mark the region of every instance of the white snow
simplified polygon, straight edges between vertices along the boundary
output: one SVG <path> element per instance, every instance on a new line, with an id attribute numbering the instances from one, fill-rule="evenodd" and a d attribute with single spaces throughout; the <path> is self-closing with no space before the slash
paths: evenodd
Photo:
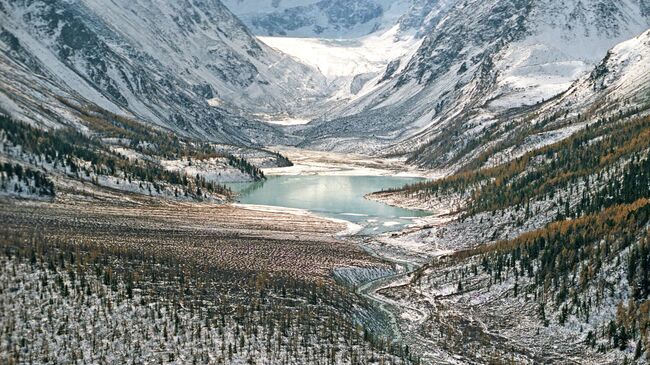
<path id="1" fill-rule="evenodd" d="M 261 121 L 271 124 L 281 125 L 288 126 L 302 125 L 307 124 L 312 120 L 305 118 L 300 118 L 288 116 L 284 117 L 279 117 L 268 119 L 263 118 L 270 118 L 264 115 Z"/>
<path id="2" fill-rule="evenodd" d="M 498 100 L 491 103 L 491 107 L 501 108 L 535 104 L 565 91 L 581 76 L 591 71 L 594 65 L 604 58 L 607 50 L 647 29 L 649 24 L 638 12 L 638 5 L 630 4 L 629 0 L 621 1 L 620 26 L 608 25 L 613 28 L 605 30 L 598 28 L 598 20 L 595 11 L 584 11 L 585 22 L 577 21 L 573 30 L 560 25 L 564 19 L 571 19 L 574 10 L 580 7 L 580 3 L 572 0 L 564 4 L 546 5 L 535 8 L 530 21 L 532 29 L 531 35 L 520 41 L 512 43 L 500 57 L 496 67 L 502 71 L 499 78 L 499 88 L 494 95 L 500 95 Z"/>
<path id="3" fill-rule="evenodd" d="M 287 37 L 257 37 L 264 43 L 319 69 L 328 79 L 335 79 L 339 77 L 348 77 L 365 73 L 382 71 L 390 61 L 401 57 L 418 45 L 420 41 L 411 36 L 396 41 L 398 27 L 397 25 L 385 32 L 376 33 L 356 39 L 293 38 Z"/>
<path id="4" fill-rule="evenodd" d="M 400 225 L 400 222 L 392 221 L 388 221 L 383 223 L 383 226 L 388 227 L 390 227 Z"/>
<path id="5" fill-rule="evenodd" d="M 289 37 L 257 37 L 264 43 L 303 62 L 319 70 L 327 79 L 336 91 L 332 98 L 336 100 L 349 98 L 355 95 L 362 95 L 376 88 L 378 79 L 382 76 L 389 62 L 404 58 L 403 65 L 407 58 L 411 56 L 422 42 L 413 34 L 407 35 L 399 34 L 399 26 L 395 25 L 388 30 L 376 32 L 366 36 L 354 39 L 293 38 Z M 353 86 L 354 77 L 363 75 L 364 82 L 360 85 Z"/>

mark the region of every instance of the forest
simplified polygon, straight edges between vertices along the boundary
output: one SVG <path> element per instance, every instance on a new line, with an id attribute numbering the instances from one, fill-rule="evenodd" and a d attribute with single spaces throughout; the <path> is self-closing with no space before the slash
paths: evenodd
<path id="1" fill-rule="evenodd" d="M 224 185 L 208 180 L 201 176 L 191 176 L 164 168 L 157 162 L 155 158 L 170 157 L 192 159 L 202 159 L 220 157 L 226 159 L 230 165 L 257 179 L 265 179 L 261 170 L 241 157 L 236 157 L 220 151 L 207 144 L 181 143 L 178 139 L 162 134 L 145 145 L 136 139 L 131 140 L 130 145 L 141 146 L 138 150 L 147 152 L 151 158 L 135 160 L 116 152 L 104 143 L 98 135 L 89 136 L 71 128 L 62 128 L 48 131 L 36 128 L 0 114 L 0 132 L 4 136 L 8 148 L 21 147 L 16 151 L 18 160 L 26 160 L 30 166 L 38 167 L 44 172 L 30 172 L 31 175 L 38 176 L 39 190 L 42 179 L 41 175 L 47 175 L 48 170 L 62 170 L 66 176 L 94 181 L 100 176 L 110 176 L 129 181 L 139 181 L 141 188 L 145 185 L 151 190 L 161 191 L 163 183 L 171 185 L 175 195 L 191 196 L 199 199 L 204 197 L 205 193 L 230 196 L 230 191 Z M 26 172 L 34 169 L 26 166 Z M 113 133 L 114 138 L 122 135 Z M 128 128 L 124 133 L 128 135 Z"/>
<path id="2" fill-rule="evenodd" d="M 467 205 L 459 212 L 459 221 L 476 221 L 505 214 L 512 215 L 512 225 L 521 226 L 547 211 L 551 213 L 549 221 L 540 227 L 506 239 L 487 240 L 483 244 L 451 254 L 420 269 L 413 282 L 422 283 L 456 281 L 456 295 L 487 295 L 495 300 L 483 304 L 495 311 L 507 303 L 534 303 L 535 312 L 530 315 L 544 326 L 556 325 L 580 329 L 580 337 L 590 348 L 603 354 L 618 350 L 626 362 L 650 356 L 650 155 L 650 117 L 620 114 L 587 126 L 581 131 L 562 141 L 528 153 L 505 164 L 472 172 L 462 172 L 442 180 L 412 185 L 394 192 L 429 199 L 450 194 L 462 194 L 468 197 Z"/>
<path id="3" fill-rule="evenodd" d="M 224 270 L 212 265 L 192 265 L 184 258 L 160 253 L 61 241 L 36 235 L 5 232 L 2 236 L 1 301 L 2 319 L 1 362 L 8 364 L 48 362 L 65 363 L 73 362 L 166 363 L 170 362 L 224 364 L 230 363 L 327 364 L 418 364 L 417 358 L 405 347 L 374 336 L 351 320 L 350 310 L 368 306 L 362 300 L 330 281 L 305 281 L 266 273 Z M 28 312 L 26 308 L 39 308 Z"/>

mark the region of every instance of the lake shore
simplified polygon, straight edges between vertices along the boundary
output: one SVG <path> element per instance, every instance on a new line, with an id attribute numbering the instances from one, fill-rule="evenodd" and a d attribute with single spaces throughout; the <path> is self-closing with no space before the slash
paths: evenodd
<path id="1" fill-rule="evenodd" d="M 386 176 L 432 178 L 439 178 L 449 173 L 445 171 L 435 171 L 417 168 L 406 164 L 404 159 L 396 158 L 384 158 L 372 157 L 356 154 L 339 153 L 323 151 L 317 151 L 286 147 L 273 147 L 269 149 L 278 151 L 291 160 L 295 166 L 288 167 L 263 169 L 266 175 L 318 175 L 341 176 Z"/>
<path id="2" fill-rule="evenodd" d="M 322 218 L 309 214 L 290 214 L 286 212 L 254 210 L 230 205 L 219 205 L 207 203 L 187 203 L 163 202 L 137 198 L 137 201 L 91 202 L 74 203 L 66 202 L 18 201 L 0 200 L 0 217 L 3 234 L 25 233 L 72 242 L 146 251 L 164 252 L 198 265 L 206 264 L 215 265 L 224 269 L 246 272 L 264 272 L 310 280 L 332 280 L 331 271 L 338 267 L 367 267 L 384 266 L 382 262 L 368 255 L 353 242 L 338 238 L 337 234 L 349 228 L 346 224 Z"/>

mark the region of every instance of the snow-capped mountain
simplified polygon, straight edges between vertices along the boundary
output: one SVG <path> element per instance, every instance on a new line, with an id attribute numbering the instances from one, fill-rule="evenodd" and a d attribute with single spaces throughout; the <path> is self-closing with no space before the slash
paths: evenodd
<path id="1" fill-rule="evenodd" d="M 343 39 L 357 38 L 391 26 L 396 23 L 409 6 L 410 0 L 288 0 L 225 0 L 224 3 L 248 25 L 253 32 L 259 35 L 320 38 Z"/>
<path id="2" fill-rule="evenodd" d="M 375 33 L 385 31 L 397 25 L 400 33 L 415 32 L 421 36 L 434 26 L 443 13 L 440 9 L 446 9 L 458 0 L 294 0 L 224 0 L 225 4 L 257 35 L 264 36 L 334 39 L 356 39 Z"/>
<path id="3" fill-rule="evenodd" d="M 225 4 L 246 23 L 261 41 L 316 68 L 326 76 L 333 91 L 324 105 L 343 105 L 348 101 L 371 91 L 386 74 L 386 68 L 389 63 L 393 72 L 403 67 L 418 48 L 425 34 L 435 25 L 457 0 L 401 0 L 397 1 L 375 0 L 356 1 L 342 0 L 253 1 L 249 0 L 226 0 Z"/>
<path id="4" fill-rule="evenodd" d="M 627 41 L 620 43 L 609 51 L 601 63 L 590 73 L 574 84 L 560 99 L 560 104 L 566 107 L 575 107 L 578 103 L 583 109 L 607 98 L 610 104 L 619 102 L 631 106 L 642 105 L 650 101 L 650 73 L 648 69 L 650 65 L 650 29 L 640 35 Z"/>
<path id="5" fill-rule="evenodd" d="M 465 147 L 478 141 L 485 132 L 515 110 L 533 106 L 563 92 L 582 76 L 589 73 L 603 58 L 611 47 L 641 33 L 650 26 L 650 11 L 646 1 L 625 0 L 604 2 L 599 0 L 489 1 L 470 0 L 455 3 L 451 9 L 445 12 L 428 33 L 417 51 L 400 70 L 389 64 L 379 87 L 367 93 L 305 130 L 306 145 L 322 149 L 363 150 L 370 152 L 402 153 L 416 150 L 426 144 L 445 146 L 436 152 L 436 161 L 430 161 L 431 166 L 451 163 Z"/>
<path id="6" fill-rule="evenodd" d="M 648 69 L 650 62 L 650 29 L 637 37 L 621 43 L 612 48 L 598 65 L 575 81 L 568 90 L 545 102 L 529 108 L 524 108 L 500 116 L 497 124 L 482 137 L 484 143 L 471 145 L 457 155 L 457 168 L 475 159 L 479 162 L 472 167 L 495 166 L 519 157 L 528 152 L 560 141 L 596 122 L 611 119 L 624 119 L 630 116 L 647 114 L 650 109 L 650 73 Z M 441 144 L 434 141 L 426 145 L 413 155 L 412 162 L 426 164 L 436 160 L 432 157 L 442 151 Z M 479 158 L 482 153 L 484 158 Z"/>
<path id="7" fill-rule="evenodd" d="M 564 112 L 564 116 L 556 119 L 560 120 L 567 120 L 580 114 L 593 114 L 600 118 L 605 118 L 612 114 L 639 108 L 640 112 L 650 107 L 650 59 L 650 30 L 647 30 L 638 36 L 617 45 L 608 51 L 603 59 L 589 72 L 580 77 L 569 89 L 534 109 L 535 113 L 541 116 L 557 113 Z"/>
<path id="8" fill-rule="evenodd" d="M 0 0 L 2 83 L 1 107 L 15 115 L 51 124 L 75 118 L 70 103 L 79 107 L 88 103 L 117 114 L 135 117 L 186 134 L 230 142 L 266 144 L 296 143 L 296 139 L 277 128 L 250 119 L 306 121 L 316 115 L 318 120 L 296 131 L 306 147 L 371 153 L 412 154 L 412 161 L 430 165 L 452 165 L 476 145 L 485 145 L 486 132 L 566 91 L 577 80 L 591 72 L 612 46 L 638 35 L 649 26 L 650 7 L 645 0 L 496 1 L 418 0 L 317 1 L 309 0 L 264 1 L 230 0 L 226 3 L 260 36 L 261 42 L 218 0 L 191 2 L 158 2 L 147 0 L 100 2 L 93 0 L 62 2 Z M 306 26 L 292 27 L 295 13 L 310 14 Z M 270 23 L 285 30 L 256 26 L 253 19 L 277 19 Z M 282 33 L 291 37 L 267 37 Z"/>
<path id="9" fill-rule="evenodd" d="M 325 80 L 317 71 L 258 42 L 235 16 L 217 0 L 170 2 L 144 0 L 107 2 L 90 0 L 52 2 L 39 0 L 22 2 L 2 0 L 0 4 L 0 23 L 2 38 L 3 90 L 9 90 L 0 98 L 3 108 L 22 113 L 39 108 L 39 104 L 48 103 L 59 110 L 58 97 L 71 98 L 81 103 L 91 103 L 115 113 L 132 116 L 185 133 L 226 141 L 255 142 L 263 143 L 265 138 L 280 134 L 268 126 L 245 120 L 232 114 L 253 115 L 293 114 L 325 92 Z M 35 93 L 49 95 L 49 99 L 41 96 L 33 97 Z"/>

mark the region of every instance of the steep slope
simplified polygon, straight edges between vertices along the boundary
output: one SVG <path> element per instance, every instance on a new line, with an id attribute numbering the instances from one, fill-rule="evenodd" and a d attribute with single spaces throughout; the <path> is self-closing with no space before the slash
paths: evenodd
<path id="1" fill-rule="evenodd" d="M 406 251 L 412 256 L 429 258 L 419 270 L 379 289 L 374 295 L 393 304 L 407 343 L 429 362 L 436 363 L 453 356 L 459 361 L 503 363 L 515 358 L 517 363 L 631 363 L 646 364 L 650 358 L 649 330 L 650 220 L 650 75 L 647 70 L 650 58 L 650 30 L 611 49 L 594 70 L 573 84 L 570 89 L 556 98 L 518 113 L 517 119 L 486 132 L 484 153 L 464 162 L 465 170 L 436 181 L 424 182 L 390 192 L 375 193 L 370 197 L 400 206 L 433 210 L 437 215 L 411 231 L 382 239 L 382 247 Z M 474 149 L 483 150 L 480 142 Z"/>
<path id="2" fill-rule="evenodd" d="M 258 37 L 261 41 L 318 69 L 328 80 L 331 86 L 332 94 L 328 96 L 329 101 L 340 108 L 344 108 L 350 100 L 367 93 L 376 87 L 380 78 L 385 74 L 386 66 L 391 63 L 397 69 L 404 64 L 417 48 L 422 41 L 413 35 L 399 36 L 398 25 L 388 30 L 376 32 L 370 35 L 355 39 L 345 39 L 341 40 L 312 38 Z M 324 113 L 314 113 L 314 116 L 319 117 Z"/>
<path id="3" fill-rule="evenodd" d="M 646 30 L 650 24 L 648 8 L 646 1 L 623 0 L 614 2 L 545 0 L 541 1 L 468 1 L 456 3 L 430 31 L 418 50 L 405 67 L 388 78 L 379 89 L 358 99 L 348 106 L 337 111 L 338 116 L 325 118 L 304 131 L 308 146 L 325 149 L 364 150 L 368 152 L 409 153 L 426 144 L 439 146 L 444 145 L 433 157 L 429 153 L 420 163 L 435 166 L 451 165 L 458 158 L 457 151 L 481 138 L 489 127 L 495 128 L 520 108 L 529 108 L 566 90 L 578 78 L 591 70 L 605 55 L 609 48 Z"/>
<path id="4" fill-rule="evenodd" d="M 610 50 L 602 61 L 589 73 L 584 75 L 565 92 L 529 111 L 520 114 L 510 126 L 510 130 L 501 134 L 491 142 L 487 142 L 475 152 L 480 152 L 479 156 L 467 168 L 490 166 L 519 157 L 529 151 L 561 140 L 597 121 L 622 115 L 645 114 L 650 106 L 650 30 L 628 41 L 623 42 Z M 471 153 L 463 159 L 470 162 L 477 155 Z M 517 118 L 525 123 L 516 122 Z"/>
<path id="5" fill-rule="evenodd" d="M 418 48 L 424 36 L 456 2 L 456 0 L 409 0 L 391 1 L 379 0 L 357 1 L 341 0 L 329 1 L 271 1 L 265 2 L 242 0 L 228 0 L 225 4 L 246 22 L 261 41 L 318 69 L 324 74 L 331 86 L 332 94 L 313 108 L 313 117 L 329 115 L 345 108 L 350 101 L 372 92 L 384 81 L 402 69 Z"/>
<path id="6" fill-rule="evenodd" d="M 442 211 L 428 225 L 385 243 L 398 247 L 413 248 L 432 257 L 441 252 L 454 252 L 449 257 L 431 261 L 410 278 L 410 283 L 404 286 L 404 279 L 381 294 L 396 300 L 404 312 L 428 313 L 435 305 L 435 315 L 416 320 L 406 317 L 402 324 L 414 337 L 406 336 L 412 347 L 420 347 L 424 354 L 440 347 L 478 362 L 481 357 L 518 358 L 517 363 L 566 363 L 566 355 L 576 362 L 619 364 L 633 358 L 641 364 L 648 360 L 648 299 L 650 199 L 650 116 L 632 112 L 601 118 L 565 140 L 535 149 L 512 161 L 486 168 L 456 174 L 441 180 L 414 185 L 396 193 L 377 193 L 377 197 L 394 203 L 415 202 Z M 435 336 L 449 326 L 464 335 Z M 474 330 L 478 333 L 469 340 L 465 333 Z"/>
<path id="7" fill-rule="evenodd" d="M 163 3 L 146 0 L 101 2 L 90 0 L 75 2 L 38 1 L 18 2 L 3 0 L 0 4 L 3 76 L 2 108 L 22 114 L 43 114 L 39 104 L 52 104 L 57 110 L 62 108 L 56 100 L 61 97 L 81 103 L 92 103 L 111 112 L 136 117 L 182 133 L 224 141 L 243 143 L 267 143 L 281 134 L 273 129 L 260 123 L 248 122 L 235 114 L 283 114 L 292 112 L 322 93 L 325 85 L 319 73 L 259 43 L 246 29 L 218 0 Z"/>
<path id="8" fill-rule="evenodd" d="M 384 31 L 398 25 L 400 35 L 412 31 L 417 32 L 422 36 L 436 24 L 443 14 L 439 9 L 446 9 L 458 0 L 399 0 L 395 1 L 385 0 L 283 0 L 223 0 L 226 6 L 244 21 L 247 26 L 257 35 L 264 36 L 333 39 L 355 39 L 374 33 Z"/>
<path id="9" fill-rule="evenodd" d="M 320 38 L 349 39 L 367 35 L 375 31 L 389 27 L 395 24 L 409 6 L 410 0 L 400 0 L 396 1 L 384 0 L 303 0 L 280 1 L 274 0 L 225 0 L 224 3 L 248 25 L 253 32 L 259 35 Z"/>

